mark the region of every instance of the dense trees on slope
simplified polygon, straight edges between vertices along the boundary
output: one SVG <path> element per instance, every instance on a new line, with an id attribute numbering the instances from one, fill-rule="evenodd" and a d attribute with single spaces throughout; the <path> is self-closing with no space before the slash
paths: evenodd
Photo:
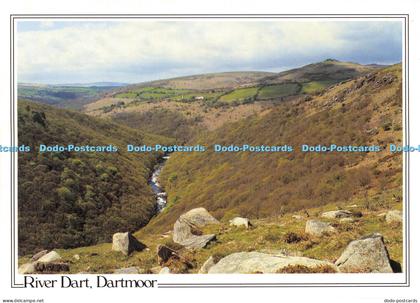
<path id="1" fill-rule="evenodd" d="M 19 254 L 26 254 L 39 249 L 82 246 L 110 240 L 113 233 L 119 231 L 136 230 L 147 223 L 154 213 L 155 201 L 150 188 L 147 183 L 150 171 L 156 161 L 157 154 L 130 154 L 125 151 L 126 144 L 163 143 L 171 141 L 166 138 L 139 132 L 129 128 L 74 112 L 55 108 L 25 101 L 19 101 L 18 112 L 18 144 L 26 144 L 36 149 L 28 153 L 19 153 L 18 164 Z M 39 144 L 53 145 L 57 144 L 64 145 L 70 144 L 81 145 L 117 145 L 121 149 L 116 153 L 80 153 L 72 152 L 50 153 L 37 153 Z"/>

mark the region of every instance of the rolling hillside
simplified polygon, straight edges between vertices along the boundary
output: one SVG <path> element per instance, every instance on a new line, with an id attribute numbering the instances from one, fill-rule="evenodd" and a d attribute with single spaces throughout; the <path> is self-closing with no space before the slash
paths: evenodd
<path id="1" fill-rule="evenodd" d="M 146 87 L 159 87 L 173 89 L 205 90 L 226 89 L 258 82 L 261 79 L 274 74 L 274 73 L 258 71 L 244 71 L 242 72 L 231 72 L 215 73 L 196 75 L 153 81 L 130 86 L 122 89 L 122 91 L 131 90 Z"/>
<path id="2" fill-rule="evenodd" d="M 197 128 L 213 130 L 221 126 L 226 122 L 238 121 L 249 116 L 265 112 L 280 102 L 304 95 L 317 95 L 327 88 L 342 82 L 377 70 L 380 66 L 366 66 L 358 64 L 338 61 L 329 59 L 319 63 L 312 64 L 280 73 L 269 73 L 251 72 L 211 74 L 186 77 L 142 83 L 117 89 L 102 99 L 85 106 L 85 110 L 88 114 L 96 116 L 108 116 L 121 123 L 148 131 L 157 130 L 161 127 L 173 130 L 172 133 L 166 131 L 160 134 L 176 136 L 179 140 L 184 141 L 192 136 Z M 176 115 L 176 121 L 184 121 L 182 130 L 178 130 L 177 123 L 167 123 Z M 149 128 L 142 128 L 145 124 Z M 163 117 L 166 112 L 167 116 Z"/>
<path id="3" fill-rule="evenodd" d="M 147 144 L 158 143 L 163 144 L 173 142 L 167 138 L 140 132 L 114 123 L 71 111 L 56 108 L 27 101 L 18 100 L 18 143 L 37 148 L 31 152 L 19 154 L 18 168 L 19 228 L 19 255 L 26 254 L 42 249 L 78 247 L 102 242 L 110 240 L 113 233 L 120 230 L 136 230 L 147 223 L 155 212 L 155 198 L 148 183 L 149 174 L 157 160 L 158 154 L 130 154 L 125 151 L 126 144 Z M 117 145 L 121 148 L 116 152 L 78 152 L 38 153 L 39 144 L 56 145 L 86 145 L 99 146 Z"/>
<path id="4" fill-rule="evenodd" d="M 84 105 L 102 98 L 105 93 L 114 89 L 117 84 L 109 83 L 94 83 L 86 85 L 79 84 L 63 85 L 47 85 L 25 84 L 18 84 L 18 99 L 24 99 L 63 108 L 81 110 Z"/>
<path id="5" fill-rule="evenodd" d="M 203 153 L 172 153 L 159 178 L 168 196 L 168 203 L 162 212 L 152 218 L 155 202 L 147 182 L 157 155 L 103 154 L 21 154 L 19 160 L 19 202 L 20 265 L 30 262 L 31 254 L 41 249 L 54 248 L 69 266 L 69 273 L 119 273 L 133 270 L 139 273 L 159 273 L 164 265 L 173 273 L 197 273 L 210 256 L 217 262 L 222 258 L 237 252 L 272 252 L 336 262 L 350 242 L 376 232 L 382 233 L 391 261 L 403 266 L 402 222 L 387 222 L 387 212 L 402 209 L 402 155 L 387 152 L 321 153 L 304 153 L 299 150 L 300 144 L 377 145 L 383 148 L 389 143 L 402 144 L 402 74 L 400 64 L 358 75 L 354 78 L 324 87 L 318 83 L 296 85 L 287 81 L 259 87 L 257 92 L 274 99 L 242 104 L 231 98 L 246 98 L 256 92 L 254 87 L 242 87 L 223 95 L 226 103 L 233 102 L 228 106 L 203 106 L 204 100 L 176 101 L 177 93 L 186 94 L 185 88 L 148 87 L 136 92 L 136 104 L 125 107 L 126 103 L 113 106 L 115 97 L 109 97 L 107 113 L 98 110 L 89 114 L 113 118 L 116 122 L 24 101 L 19 101 L 19 142 L 29 144 L 49 143 L 110 144 L 182 142 L 207 145 L 210 150 Z M 204 207 L 221 222 L 195 231 L 193 235 L 210 234 L 218 236 L 203 249 L 190 250 L 174 242 L 174 222 L 189 210 Z M 291 145 L 296 149 L 291 153 L 213 153 L 212 144 Z M 149 248 L 127 255 L 112 250 L 110 235 L 118 231 L 136 231 L 133 235 Z M 317 236 L 306 233 L 307 220 L 323 220 L 337 231 Z M 161 263 L 155 252 L 164 244 L 182 257 Z M 323 218 L 323 212 L 350 209 L 355 218 L 329 218 Z M 252 228 L 232 227 L 229 220 L 238 215 L 251 219 Z M 286 92 L 293 88 L 297 94 L 286 99 L 275 94 Z M 297 93 L 298 88 L 316 91 L 311 93 Z M 118 96 L 118 102 L 125 102 L 132 97 Z M 298 268 L 289 268 L 287 273 L 300 272 Z M 163 94 L 172 97 L 159 99 Z M 153 100 L 141 100 L 142 96 Z"/>

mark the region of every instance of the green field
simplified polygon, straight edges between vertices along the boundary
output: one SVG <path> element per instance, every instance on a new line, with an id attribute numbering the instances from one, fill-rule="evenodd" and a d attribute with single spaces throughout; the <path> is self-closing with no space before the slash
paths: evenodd
<path id="1" fill-rule="evenodd" d="M 258 87 L 250 87 L 248 88 L 243 88 L 237 89 L 223 96 L 218 100 L 226 102 L 241 101 L 254 98 L 256 95 L 258 91 Z"/>
<path id="2" fill-rule="evenodd" d="M 327 80 L 325 81 L 315 81 L 304 83 L 302 89 L 302 93 L 308 93 L 306 94 L 316 93 L 321 91 L 327 87 L 337 82 L 335 81 Z"/>
<path id="3" fill-rule="evenodd" d="M 263 87 L 260 91 L 258 95 L 258 99 L 270 99 L 283 97 L 292 95 L 296 94 L 300 91 L 301 87 L 299 84 L 295 83 L 285 83 L 281 84 L 273 85 Z"/>

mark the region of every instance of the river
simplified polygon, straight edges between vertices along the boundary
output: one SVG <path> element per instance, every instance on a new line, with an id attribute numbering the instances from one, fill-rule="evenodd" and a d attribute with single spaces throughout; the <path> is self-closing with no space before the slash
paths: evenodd
<path id="1" fill-rule="evenodd" d="M 160 183 L 159 182 L 159 177 L 163 167 L 165 163 L 169 158 L 170 156 L 168 155 L 164 155 L 161 159 L 157 165 L 155 165 L 154 170 L 151 177 L 149 181 L 149 185 L 150 185 L 156 197 L 156 205 L 157 213 L 161 212 L 165 207 L 167 203 L 167 194 L 163 189 Z"/>

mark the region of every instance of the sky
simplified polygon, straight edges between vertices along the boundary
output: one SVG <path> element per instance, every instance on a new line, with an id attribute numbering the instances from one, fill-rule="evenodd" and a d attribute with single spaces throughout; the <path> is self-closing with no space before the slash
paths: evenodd
<path id="1" fill-rule="evenodd" d="M 402 23 L 395 21 L 322 21 L 236 20 L 156 20 L 103 21 L 18 21 L 16 46 L 17 60 L 18 82 L 58 84 L 63 83 L 83 83 L 109 81 L 114 82 L 134 83 L 187 75 L 228 71 L 270 71 L 277 72 L 324 60 L 328 58 L 365 64 L 394 64 L 402 61 Z"/>

